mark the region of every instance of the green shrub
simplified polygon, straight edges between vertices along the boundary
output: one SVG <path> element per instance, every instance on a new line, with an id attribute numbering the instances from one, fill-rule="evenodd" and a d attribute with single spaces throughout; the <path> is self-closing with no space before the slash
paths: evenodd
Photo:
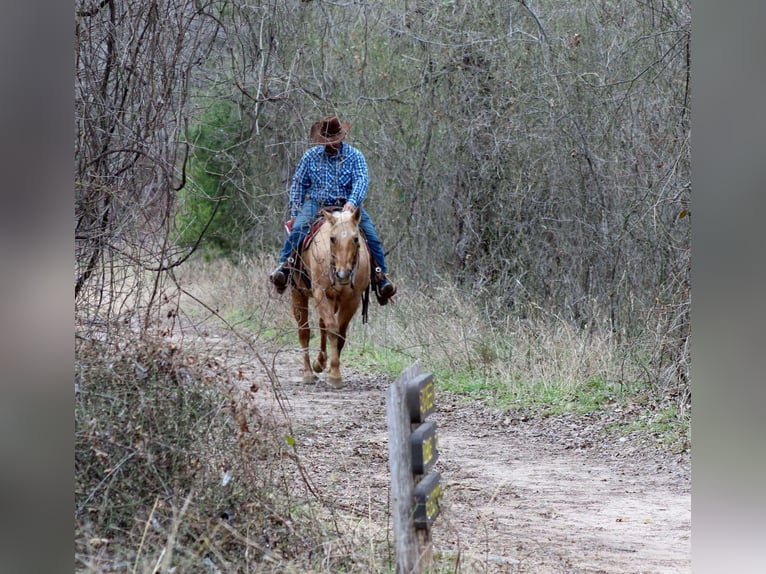
<path id="1" fill-rule="evenodd" d="M 180 208 L 176 218 L 177 242 L 193 246 L 204 232 L 204 249 L 215 254 L 229 254 L 239 249 L 242 235 L 248 226 L 248 212 L 245 195 L 240 183 L 244 171 L 248 170 L 247 149 L 248 134 L 246 124 L 241 119 L 238 103 L 223 99 L 214 99 L 190 133 L 189 144 L 191 148 L 187 168 L 187 185 L 179 192 Z"/>

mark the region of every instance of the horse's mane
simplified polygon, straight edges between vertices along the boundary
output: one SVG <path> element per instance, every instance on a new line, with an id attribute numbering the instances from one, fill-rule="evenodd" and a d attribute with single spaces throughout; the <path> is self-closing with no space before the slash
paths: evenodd
<path id="1" fill-rule="evenodd" d="M 331 213 L 335 217 L 336 224 L 339 223 L 348 222 L 352 219 L 354 212 L 352 211 L 336 211 Z"/>

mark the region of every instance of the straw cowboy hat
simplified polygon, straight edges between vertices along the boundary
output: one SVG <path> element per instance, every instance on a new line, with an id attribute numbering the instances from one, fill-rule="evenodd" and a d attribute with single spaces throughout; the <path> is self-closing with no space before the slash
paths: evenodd
<path id="1" fill-rule="evenodd" d="M 312 142 L 323 145 L 333 145 L 338 143 L 344 139 L 351 127 L 352 123 L 341 122 L 337 116 L 327 116 L 312 125 L 310 132 L 310 138 Z"/>

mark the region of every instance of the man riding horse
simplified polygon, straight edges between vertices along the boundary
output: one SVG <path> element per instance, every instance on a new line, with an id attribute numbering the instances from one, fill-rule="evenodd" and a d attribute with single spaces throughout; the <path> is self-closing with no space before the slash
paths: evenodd
<path id="1" fill-rule="evenodd" d="M 299 162 L 293 177 L 289 194 L 290 221 L 291 229 L 281 251 L 278 266 L 269 276 L 278 293 L 283 293 L 287 286 L 290 273 L 294 268 L 297 252 L 318 212 L 324 207 L 338 207 L 345 211 L 353 211 L 358 207 L 361 212 L 360 227 L 365 235 L 373 260 L 375 291 L 380 304 L 385 305 L 396 292 L 396 287 L 388 278 L 384 252 L 374 224 L 362 204 L 367 193 L 369 180 L 366 161 L 361 151 L 342 141 L 351 127 L 350 123 L 341 122 L 337 116 L 326 116 L 311 126 L 310 140 L 317 145 L 306 150 Z"/>

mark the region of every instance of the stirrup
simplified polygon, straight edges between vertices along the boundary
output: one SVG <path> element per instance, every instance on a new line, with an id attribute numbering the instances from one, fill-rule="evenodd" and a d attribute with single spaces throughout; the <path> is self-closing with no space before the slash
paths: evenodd
<path id="1" fill-rule="evenodd" d="M 395 295 L 397 290 L 395 285 L 383 274 L 381 269 L 379 266 L 375 268 L 375 275 L 374 279 L 375 283 L 375 291 L 376 297 L 380 305 L 386 305 L 389 299 Z M 385 284 L 381 287 L 381 282 L 385 282 Z"/>
<path id="2" fill-rule="evenodd" d="M 288 277 L 283 267 L 281 265 L 270 274 L 269 278 L 271 282 L 274 286 L 278 294 L 282 294 L 286 290 Z"/>
<path id="3" fill-rule="evenodd" d="M 282 294 L 286 290 L 289 278 L 295 265 L 295 260 L 291 255 L 285 262 L 280 264 L 270 275 L 269 277 L 275 288 L 278 294 Z"/>

